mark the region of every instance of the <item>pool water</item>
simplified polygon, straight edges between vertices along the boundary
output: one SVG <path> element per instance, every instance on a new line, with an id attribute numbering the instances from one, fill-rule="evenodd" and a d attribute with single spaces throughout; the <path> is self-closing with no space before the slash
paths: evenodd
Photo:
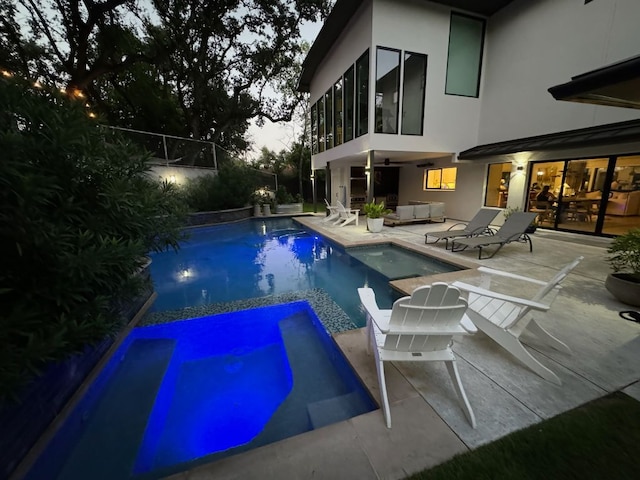
<path id="1" fill-rule="evenodd" d="M 118 349 L 27 476 L 28 480 L 51 479 L 148 479 L 161 477 L 371 411 L 377 408 L 306 301 L 286 304 L 134 329 Z"/>
<path id="2" fill-rule="evenodd" d="M 152 255 L 151 274 L 158 297 L 153 307 L 154 313 L 210 304 L 262 297 L 303 290 L 320 289 L 326 292 L 350 318 L 357 328 L 365 325 L 365 316 L 357 295 L 357 288 L 367 286 L 374 289 L 380 308 L 389 308 L 400 295 L 389 286 L 388 280 L 457 270 L 457 267 L 389 245 L 363 248 L 343 249 L 313 232 L 307 231 L 291 219 L 273 219 L 194 229 L 188 241 L 184 242 L 177 253 L 172 251 Z"/>

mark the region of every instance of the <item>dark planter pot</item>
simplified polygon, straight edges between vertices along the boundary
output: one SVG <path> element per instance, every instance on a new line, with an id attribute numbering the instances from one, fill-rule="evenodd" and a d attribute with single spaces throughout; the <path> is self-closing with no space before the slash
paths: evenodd
<path id="1" fill-rule="evenodd" d="M 637 278 L 629 274 L 621 273 L 612 273 L 614 274 L 609 274 L 605 282 L 606 289 L 617 299 L 623 303 L 634 306 L 640 306 L 640 283 Z"/>

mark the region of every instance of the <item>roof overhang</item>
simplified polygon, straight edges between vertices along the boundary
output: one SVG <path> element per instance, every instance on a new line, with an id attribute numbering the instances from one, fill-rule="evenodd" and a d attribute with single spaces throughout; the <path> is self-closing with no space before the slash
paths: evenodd
<path id="1" fill-rule="evenodd" d="M 573 77 L 569 82 L 547 89 L 556 100 L 560 100 L 620 107 L 640 109 L 640 55 Z"/>
<path id="2" fill-rule="evenodd" d="M 353 16 L 366 0 L 337 0 L 332 10 L 329 14 L 302 64 L 302 72 L 298 81 L 297 89 L 302 92 L 309 92 L 311 81 L 318 67 Z M 430 2 L 446 5 L 450 7 L 489 17 L 513 1 L 514 0 L 430 0 Z"/>
<path id="3" fill-rule="evenodd" d="M 640 140 L 640 120 L 628 121 L 538 136 L 517 139 L 501 142 L 477 146 L 462 152 L 458 156 L 458 160 L 475 160 L 485 158 L 492 158 L 524 152 L 560 152 L 586 148 L 602 147 L 631 144 L 638 144 Z"/>

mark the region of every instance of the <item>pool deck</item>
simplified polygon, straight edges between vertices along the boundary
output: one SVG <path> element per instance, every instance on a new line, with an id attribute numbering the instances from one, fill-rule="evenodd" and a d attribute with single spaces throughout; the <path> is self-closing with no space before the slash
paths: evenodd
<path id="1" fill-rule="evenodd" d="M 345 246 L 390 242 L 464 266 L 467 270 L 428 277 L 396 281 L 391 284 L 400 291 L 409 292 L 418 285 L 461 279 L 472 283 L 480 277 L 475 267 L 482 265 L 547 280 L 560 268 L 579 255 L 586 257 L 563 283 L 563 288 L 547 314 L 536 317 L 545 328 L 569 345 L 574 354 L 568 355 L 539 344 L 533 336 L 523 335 L 534 355 L 561 378 L 563 385 L 558 386 L 540 378 L 482 333 L 455 339 L 453 347 L 464 386 L 476 417 L 477 429 L 471 429 L 458 405 L 453 387 L 443 364 L 405 363 L 386 364 L 387 382 L 392 414 L 392 429 L 386 429 L 380 409 L 354 418 L 171 476 L 173 480 L 184 479 L 401 479 L 418 471 L 437 465 L 459 454 L 618 390 L 622 390 L 640 401 L 640 325 L 620 318 L 617 312 L 633 308 L 616 301 L 603 286 L 610 269 L 605 257 L 611 239 L 540 230 L 533 234 L 533 252 L 524 244 L 507 244 L 493 259 L 477 260 L 477 251 L 447 252 L 442 241 L 432 245 L 424 245 L 425 232 L 444 230 L 455 222 L 388 227 L 375 234 L 366 231 L 364 216 L 359 226 L 329 227 L 321 221 L 323 216 L 297 217 L 301 223 Z M 374 359 L 366 353 L 366 339 L 363 328 L 335 335 L 336 341 L 374 398 L 380 400 Z M 521 285 L 513 284 L 509 286 L 513 295 L 531 296 Z"/>

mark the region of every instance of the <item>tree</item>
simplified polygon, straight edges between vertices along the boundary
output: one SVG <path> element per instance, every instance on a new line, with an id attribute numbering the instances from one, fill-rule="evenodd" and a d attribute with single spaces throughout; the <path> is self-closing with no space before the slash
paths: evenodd
<path id="1" fill-rule="evenodd" d="M 159 184 L 149 177 L 144 155 L 111 131 L 101 127 L 88 118 L 82 104 L 11 80 L 0 79 L 0 147 L 4 155 L 0 167 L 0 245 L 3 253 L 0 265 L 0 345 L 0 397 L 11 392 L 47 361 L 60 359 L 104 338 L 119 327 L 122 321 L 118 308 L 139 292 L 142 285 L 135 273 L 148 252 L 178 247 L 184 222 L 182 201 L 172 184 Z"/>
<path id="2" fill-rule="evenodd" d="M 275 98 L 281 84 L 296 77 L 300 48 L 300 25 L 307 20 L 316 20 L 327 13 L 331 2 L 327 0 L 205 0 L 150 0 L 149 11 L 142 10 L 134 0 L 49 0 L 41 4 L 35 0 L 16 0 L 20 12 L 7 0 L 0 0 L 3 15 L 0 21 L 0 35 L 10 54 L 8 59 L 30 77 L 65 83 L 70 94 L 87 95 L 92 104 L 99 106 L 112 122 L 118 121 L 118 126 L 130 126 L 137 110 L 141 110 L 137 93 L 143 86 L 160 90 L 162 94 L 148 97 L 162 105 L 147 105 L 142 117 L 152 119 L 157 111 L 168 107 L 177 109 L 176 117 L 184 124 L 189 137 L 214 142 L 230 150 L 244 150 L 247 145 L 244 136 L 250 119 L 278 121 L 289 119 L 300 98 L 298 94 Z M 26 15 L 29 27 L 23 37 L 15 22 L 18 15 Z M 142 62 L 148 65 L 148 69 L 133 69 Z"/>

